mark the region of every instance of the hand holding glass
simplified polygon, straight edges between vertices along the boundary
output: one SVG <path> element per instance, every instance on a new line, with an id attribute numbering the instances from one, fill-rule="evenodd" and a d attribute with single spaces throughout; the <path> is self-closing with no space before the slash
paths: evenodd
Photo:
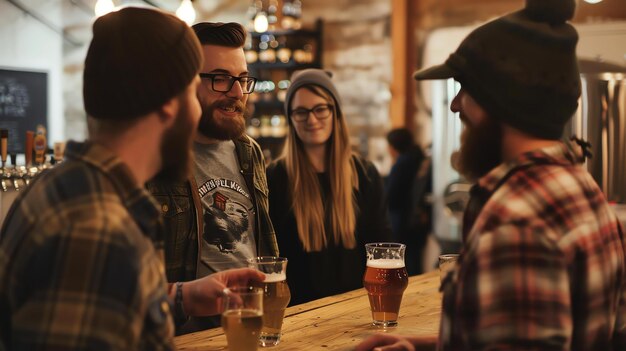
<path id="1" fill-rule="evenodd" d="M 228 344 L 228 349 L 232 351 L 256 351 L 260 333 L 262 327 L 263 305 L 263 292 L 260 288 L 250 287 L 234 287 L 226 291 L 224 299 L 224 309 L 221 318 L 221 324 L 226 336 Z"/>

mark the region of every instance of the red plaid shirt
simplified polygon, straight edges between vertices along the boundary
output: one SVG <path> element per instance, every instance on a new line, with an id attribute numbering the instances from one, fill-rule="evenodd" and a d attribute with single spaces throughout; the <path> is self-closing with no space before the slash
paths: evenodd
<path id="1" fill-rule="evenodd" d="M 557 350 L 626 351 L 626 246 L 623 231 L 600 189 L 588 173 L 580 164 L 583 159 L 580 147 L 568 143 L 523 154 L 515 161 L 500 165 L 480 180 L 472 191 L 472 200 L 468 210 L 481 209 L 466 236 L 459 263 L 442 284 L 444 295 L 440 346 L 442 350 Z"/>

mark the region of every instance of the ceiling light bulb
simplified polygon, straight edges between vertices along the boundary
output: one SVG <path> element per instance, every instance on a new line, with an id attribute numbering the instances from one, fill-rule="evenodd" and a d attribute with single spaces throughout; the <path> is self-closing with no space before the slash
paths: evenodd
<path id="1" fill-rule="evenodd" d="M 586 2 L 592 4 L 596 4 L 601 2 L 604 0 L 583 0 Z"/>
<path id="2" fill-rule="evenodd" d="M 263 12 L 259 12 L 256 16 L 254 20 L 254 30 L 259 33 L 263 33 L 267 31 L 269 25 L 267 15 Z"/>
<path id="3" fill-rule="evenodd" d="M 115 6 L 112 0 L 98 0 L 95 5 L 95 13 L 97 17 L 99 17 L 107 14 L 112 11 L 115 7 Z"/>
<path id="4" fill-rule="evenodd" d="M 185 22 L 189 25 L 193 24 L 196 18 L 196 13 L 192 3 L 191 0 L 182 0 L 180 5 L 176 12 L 177 17 L 184 21 Z"/>

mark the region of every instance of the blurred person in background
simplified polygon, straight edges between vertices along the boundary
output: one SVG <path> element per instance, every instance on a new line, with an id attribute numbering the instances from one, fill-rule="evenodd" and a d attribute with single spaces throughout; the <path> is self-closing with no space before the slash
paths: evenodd
<path id="1" fill-rule="evenodd" d="M 285 99 L 285 109 L 289 122 L 289 130 L 283 156 L 269 166 L 267 171 L 270 194 L 270 213 L 282 255 L 288 258 L 287 281 L 291 289 L 292 305 L 351 290 L 361 288 L 366 264 L 364 244 L 370 242 L 389 241 L 391 235 L 381 178 L 373 164 L 352 153 L 346 122 L 340 108 L 340 99 L 329 72 L 317 69 L 308 69 L 294 73 Z"/>
<path id="2" fill-rule="evenodd" d="M 146 186 L 159 202 L 166 226 L 165 241 L 166 274 L 169 282 L 185 282 L 228 269 L 247 266 L 247 259 L 259 256 L 279 256 L 273 227 L 268 212 L 268 199 L 264 157 L 258 144 L 245 133 L 245 107 L 249 95 L 254 89 L 256 78 L 249 76 L 243 49 L 246 36 L 246 30 L 238 23 L 218 23 L 202 22 L 192 27 L 202 46 L 204 57 L 200 72 L 201 83 L 197 92 L 202 112 L 193 145 L 194 161 L 192 174 L 186 180 L 178 182 L 153 181 Z M 185 333 L 219 326 L 219 318 L 192 318 L 176 332 Z"/>
<path id="3" fill-rule="evenodd" d="M 249 268 L 222 272 L 188 283 L 185 287 L 166 285 L 163 264 L 163 230 L 158 209 L 143 184 L 154 175 L 169 181 L 185 179 L 192 161 L 191 145 L 200 116 L 200 107 L 196 96 L 202 59 L 200 44 L 191 29 L 175 16 L 152 9 L 127 7 L 100 17 L 93 23 L 93 36 L 85 61 L 83 93 L 89 128 L 89 140 L 83 143 L 68 142 L 63 163 L 42 173 L 15 201 L 3 225 L 0 248 L 0 350 L 172 350 L 174 331 L 171 310 L 193 315 L 218 314 L 224 289 L 229 286 L 261 281 L 265 276 Z"/>
<path id="4" fill-rule="evenodd" d="M 430 218 L 431 212 L 424 199 L 425 193 L 429 191 L 430 179 L 429 167 L 430 163 L 426 158 L 421 148 L 415 143 L 413 134 L 407 128 L 398 128 L 390 131 L 387 135 L 389 151 L 394 163 L 386 180 L 386 192 L 388 200 L 389 212 L 394 241 L 403 243 L 407 245 L 405 259 L 407 271 L 409 275 L 421 274 L 422 270 L 422 254 L 430 228 Z"/>
<path id="5" fill-rule="evenodd" d="M 588 144 L 580 140 L 560 141 L 565 125 L 577 109 L 581 88 L 576 52 L 577 32 L 567 21 L 574 17 L 575 0 L 527 0 L 525 8 L 490 22 L 472 31 L 445 63 L 416 73 L 416 79 L 436 79 L 455 78 L 462 88 L 451 104 L 451 110 L 458 113 L 465 126 L 461 139 L 461 148 L 453 158 L 454 167 L 468 179 L 475 182 L 464 218 L 464 244 L 457 264 L 442 282 L 443 306 L 438 345 L 439 350 L 568 350 L 579 351 L 602 350 L 626 350 L 626 239 L 618 221 L 601 190 L 584 166 L 585 157 L 589 156 Z M 433 338 L 405 337 L 378 334 L 363 342 L 356 350 L 412 350 L 435 349 Z"/>

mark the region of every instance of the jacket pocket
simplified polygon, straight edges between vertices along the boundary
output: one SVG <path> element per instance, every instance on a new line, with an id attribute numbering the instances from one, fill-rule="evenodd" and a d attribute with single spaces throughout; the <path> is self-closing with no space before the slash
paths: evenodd
<path id="1" fill-rule="evenodd" d="M 187 196 L 174 195 L 170 194 L 164 195 L 159 195 L 153 194 L 154 197 L 158 203 L 164 220 L 165 234 L 164 246 L 165 252 L 165 264 L 168 281 L 181 280 L 184 275 L 185 269 L 185 262 L 191 258 L 187 257 L 196 249 L 195 220 L 192 199 Z"/>

